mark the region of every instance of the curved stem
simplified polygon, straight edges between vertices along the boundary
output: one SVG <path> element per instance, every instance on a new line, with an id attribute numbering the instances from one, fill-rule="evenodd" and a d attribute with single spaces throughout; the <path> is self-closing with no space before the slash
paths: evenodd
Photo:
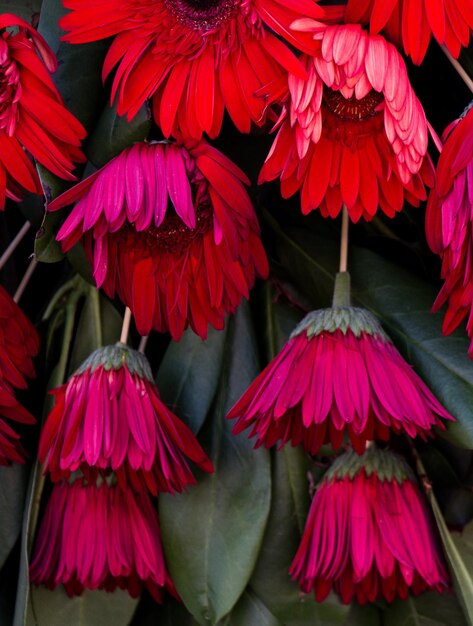
<path id="1" fill-rule="evenodd" d="M 148 341 L 149 335 L 145 335 L 147 336 L 142 336 L 140 342 L 138 349 L 138 353 L 139 352 L 143 354 L 145 353 L 146 347 Z"/>
<path id="2" fill-rule="evenodd" d="M 18 303 L 22 296 L 27 286 L 29 281 L 35 270 L 38 264 L 36 257 L 33 257 L 19 285 L 12 299 L 17 303 Z"/>
<path id="3" fill-rule="evenodd" d="M 450 62 L 465 84 L 469 90 L 473 93 L 473 80 L 459 62 L 459 61 L 453 58 L 451 54 L 448 50 L 445 45 L 441 45 L 440 47 Z"/>
<path id="4" fill-rule="evenodd" d="M 340 257 L 339 272 L 347 272 L 348 248 L 349 219 L 347 207 L 344 204 L 343 208 L 342 217 L 341 239 L 340 246 Z"/>
<path id="5" fill-rule="evenodd" d="M 31 223 L 27 221 L 20 230 L 8 246 L 0 258 L 0 271 L 10 258 L 19 244 L 22 240 L 31 227 Z"/>
<path id="6" fill-rule="evenodd" d="M 126 307 L 123 322 L 120 338 L 120 343 L 126 344 L 128 340 L 129 331 L 131 322 L 132 314 L 130 307 Z"/>

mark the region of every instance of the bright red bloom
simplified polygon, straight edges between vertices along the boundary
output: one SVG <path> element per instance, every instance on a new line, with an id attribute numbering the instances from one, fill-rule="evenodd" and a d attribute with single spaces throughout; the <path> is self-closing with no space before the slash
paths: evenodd
<path id="1" fill-rule="evenodd" d="M 400 46 L 403 45 L 405 53 L 411 56 L 414 63 L 420 64 L 424 58 L 432 35 L 440 44 L 444 44 L 455 58 L 459 55 L 462 46 L 467 47 L 473 27 L 473 5 L 471 0 L 396 0 L 348 0 L 345 17 L 347 22 L 368 23 L 372 32 L 377 33 L 383 30 L 387 37 Z"/>
<path id="2" fill-rule="evenodd" d="M 20 423 L 29 424 L 34 424 L 36 420 L 15 398 L 10 388 L 1 379 L 0 386 L 0 466 L 9 465 L 12 463 L 24 463 L 26 454 L 23 447 L 20 442 L 20 437 L 3 418 Z"/>
<path id="3" fill-rule="evenodd" d="M 447 138 L 438 163 L 435 188 L 431 191 L 427 205 L 426 222 L 427 239 L 432 250 L 442 256 L 442 277 L 445 281 L 432 309 L 437 311 L 448 301 L 448 305 L 443 324 L 443 334 L 450 334 L 467 315 L 467 331 L 471 341 L 469 353 L 473 359 L 473 270 L 471 261 L 473 253 L 473 109 L 470 108 L 463 117 L 447 129 Z"/>
<path id="4" fill-rule="evenodd" d="M 214 138 L 219 134 L 225 108 L 240 132 L 249 132 L 252 121 L 260 125 L 264 121 L 265 103 L 254 95 L 257 89 L 280 76 L 287 70 L 302 76 L 303 70 L 292 52 L 275 34 L 280 35 L 290 43 L 308 51 L 314 47 L 309 35 L 292 32 L 288 26 L 297 18 L 304 15 L 319 19 L 325 12 L 310 0 L 170 0 L 64 0 L 65 7 L 73 11 L 60 21 L 61 27 L 70 32 L 63 40 L 79 44 L 116 35 L 105 61 L 103 71 L 104 80 L 117 65 L 112 88 L 112 101 L 118 93 L 118 112 L 132 119 L 146 99 L 154 95 L 153 107 L 154 117 L 166 137 L 180 130 L 186 135 L 199 139 L 204 131 Z"/>
<path id="5" fill-rule="evenodd" d="M 148 495 L 144 493 L 136 494 L 131 490 L 123 490 L 103 482 L 100 487 L 86 484 L 81 478 L 70 484 L 65 482 L 54 485 L 39 531 L 30 568 L 30 581 L 37 586 L 43 584 L 52 589 L 63 583 L 69 596 L 80 595 L 84 589 L 102 589 L 113 591 L 117 588 L 127 589 L 132 597 L 137 597 L 144 588 L 148 589 L 156 601 L 162 602 L 164 589 L 177 596 L 166 568 L 157 514 Z"/>
<path id="6" fill-rule="evenodd" d="M 177 341 L 188 324 L 204 339 L 207 334 L 208 323 L 220 330 L 224 325 L 225 314 L 234 311 L 243 297 L 247 298 L 257 276 L 266 277 L 268 270 L 267 259 L 260 240 L 258 222 L 244 184 L 249 182 L 243 172 L 221 153 L 202 141 L 183 144 L 173 143 L 136 144 L 127 149 L 96 173 L 54 201 L 48 209 L 54 210 L 80 199 L 56 237 L 67 251 L 78 241 L 83 240 L 96 282 L 111 298 L 116 293 L 133 312 L 138 330 L 144 336 L 153 328 L 161 332 L 169 331 Z"/>
<path id="7" fill-rule="evenodd" d="M 293 579 L 297 579 L 303 591 L 307 593 L 313 590 L 316 600 L 322 602 L 333 588 L 340 594 L 343 603 L 350 603 L 354 597 L 361 604 L 376 601 L 381 595 L 390 603 L 397 597 L 406 599 L 409 593 L 417 595 L 429 589 L 440 592 L 449 587 L 449 579 L 433 528 L 431 515 L 410 469 L 402 458 L 392 452 L 377 450 L 373 445 L 361 458 L 349 452 L 338 458 L 327 473 L 314 496 L 301 543 L 290 569 Z"/>
<path id="8" fill-rule="evenodd" d="M 324 443 L 330 443 L 334 449 L 339 449 L 346 432 L 359 455 L 364 452 L 366 442 L 375 439 L 388 440 L 390 432 L 405 433 L 411 437 L 430 435 L 434 426 L 444 428 L 440 418 L 453 419 L 404 360 L 388 338 L 375 318 L 366 310 L 348 307 L 319 310 L 308 314 L 295 330 L 282 350 L 255 380 L 228 414 L 228 419 L 239 418 L 233 430 L 236 435 L 251 426 L 250 436 L 256 436 L 256 447 L 263 445 L 269 447 L 290 441 L 293 446 L 301 444 L 309 454 L 316 454 Z"/>
<path id="9" fill-rule="evenodd" d="M 35 328 L 17 304 L 0 284 L 0 378 L 9 386 L 24 390 L 27 386 L 25 378 L 33 378 L 35 374 L 32 359 L 39 353 L 39 338 Z"/>
<path id="10" fill-rule="evenodd" d="M 44 40 L 34 29 L 21 19 L 11 14 L 2 14 L 0 20 L 0 209 L 4 209 L 5 197 L 18 201 L 24 190 L 42 195 L 42 191 L 39 179 L 35 169 L 24 149 L 49 170 L 61 178 L 73 180 L 74 163 L 85 161 L 85 157 L 80 149 L 81 140 L 85 137 L 85 130 L 73 115 L 67 111 L 60 95 L 52 81 L 49 72 L 55 71 L 57 64 L 56 58 Z M 5 28 L 18 27 L 18 32 L 13 34 Z"/>
<path id="11" fill-rule="evenodd" d="M 259 183 L 281 178 L 281 194 L 287 198 L 300 189 L 302 210 L 305 215 L 318 207 L 324 216 L 336 217 L 345 203 L 352 220 L 371 219 L 379 208 L 391 218 L 402 209 L 405 200 L 416 206 L 426 198 L 425 185 L 433 185 L 432 165 L 427 152 L 428 134 L 425 114 L 409 82 L 404 62 L 395 47 L 380 36 L 370 35 L 358 25 L 321 26 L 310 20 L 298 20 L 297 28 L 314 31 L 314 36 L 322 44 L 314 56 L 300 57 L 309 77 L 305 79 L 290 73 L 286 84 L 268 86 L 270 102 L 283 100 L 283 110 L 276 126 L 280 128 L 259 177 Z"/>
<path id="12" fill-rule="evenodd" d="M 68 477 L 79 468 L 89 480 L 95 480 L 98 474 L 104 474 L 113 469 L 120 485 L 125 488 L 128 484 L 141 491 L 148 489 L 153 493 L 182 491 L 186 486 L 196 482 L 188 463 L 188 458 L 204 471 L 213 473 L 213 465 L 188 427 L 162 403 L 153 380 L 152 373 L 146 357 L 122 344 L 97 349 L 65 384 L 53 391 L 56 402 L 44 425 L 39 446 L 39 457 L 44 466 L 44 472 L 49 471 L 54 482 Z"/>

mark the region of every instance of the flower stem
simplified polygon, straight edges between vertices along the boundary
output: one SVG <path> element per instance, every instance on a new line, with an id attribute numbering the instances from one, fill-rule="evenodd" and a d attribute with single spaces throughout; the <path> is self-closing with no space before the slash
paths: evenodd
<path id="1" fill-rule="evenodd" d="M 17 303 L 18 303 L 22 296 L 27 286 L 29 281 L 35 270 L 38 264 L 36 257 L 33 257 L 19 285 L 12 299 Z"/>
<path id="2" fill-rule="evenodd" d="M 342 219 L 341 237 L 340 248 L 340 257 L 339 272 L 347 272 L 348 246 L 349 220 L 348 211 L 345 205 L 343 206 Z"/>
<path id="3" fill-rule="evenodd" d="M 120 339 L 120 343 L 127 344 L 130 326 L 132 314 L 130 307 L 126 307 L 123 322 Z"/>
<path id="4" fill-rule="evenodd" d="M 0 258 L 0 271 L 10 258 L 21 241 L 31 227 L 31 223 L 27 221 L 23 226 L 15 237 L 8 246 Z"/>
<path id="5" fill-rule="evenodd" d="M 458 60 L 454 59 L 448 50 L 445 45 L 441 45 L 441 48 L 446 56 L 469 90 L 473 93 L 473 80 L 459 62 Z"/>
<path id="6" fill-rule="evenodd" d="M 148 340 L 149 336 L 147 334 L 146 336 L 142 336 L 140 342 L 138 349 L 138 353 L 139 352 L 143 354 L 145 353 L 146 347 Z"/>

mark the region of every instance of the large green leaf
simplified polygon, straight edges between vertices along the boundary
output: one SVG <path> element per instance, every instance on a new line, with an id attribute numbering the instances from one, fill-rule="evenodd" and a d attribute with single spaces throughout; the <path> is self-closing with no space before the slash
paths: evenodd
<path id="1" fill-rule="evenodd" d="M 231 425 L 225 418 L 226 413 L 258 372 L 254 333 L 251 326 L 248 305 L 243 302 L 234 318 L 229 321 L 218 393 L 212 410 L 201 432 L 201 440 L 217 471 L 211 475 L 199 475 L 197 485 L 184 494 L 177 496 L 161 495 L 160 500 L 160 511 L 163 541 L 170 572 L 184 603 L 201 625 L 213 625 L 231 611 L 248 582 L 260 548 L 270 506 L 270 469 L 268 452 L 262 449 L 255 451 L 245 436 L 234 437 L 231 432 Z"/>
<path id="2" fill-rule="evenodd" d="M 26 466 L 22 465 L 13 465 L 9 467 L 0 467 L 0 569 L 2 568 L 5 561 L 16 542 L 20 534 L 22 523 L 24 504 L 26 493 L 28 474 L 28 470 Z"/>
<path id="3" fill-rule="evenodd" d="M 110 594 L 104 591 L 92 591 L 86 590 L 82 595 L 71 598 L 67 596 L 63 588 L 59 587 L 53 591 L 43 588 L 32 588 L 32 604 L 35 621 L 35 626 L 129 626 L 137 605 L 137 600 L 132 598 L 126 591 L 118 590 Z"/>
<path id="4" fill-rule="evenodd" d="M 171 342 L 164 356 L 156 377 L 157 384 L 163 401 L 196 433 L 200 430 L 214 399 L 219 382 L 219 375 L 221 368 L 224 354 L 226 335 L 226 328 L 221 332 L 211 328 L 205 342 L 190 329 L 185 332 L 179 342 Z"/>
<path id="5" fill-rule="evenodd" d="M 251 590 L 246 590 L 243 594 L 229 616 L 221 620 L 218 626 L 284 626 L 270 612 Z"/>
<path id="6" fill-rule="evenodd" d="M 406 270 L 367 250 L 353 247 L 349 255 L 349 269 L 352 276 L 354 303 L 370 310 L 378 316 L 399 349 L 444 405 L 459 421 L 450 425 L 445 435 L 454 443 L 462 447 L 473 448 L 473 364 L 467 356 L 469 341 L 461 329 L 446 338 L 441 333 L 441 315 L 431 315 L 430 308 L 436 296 L 435 289 L 426 282 Z M 338 247 L 308 232 L 296 229 L 285 232 L 272 221 L 279 242 L 278 253 L 299 288 L 311 298 L 314 306 L 329 306 L 333 279 L 337 269 Z"/>
<path id="7" fill-rule="evenodd" d="M 32 21 L 32 17 L 39 12 L 43 0 L 11 0 L 6 2 L 0 2 L 0 13 L 12 13 L 20 17 L 30 24 Z"/>
<path id="8" fill-rule="evenodd" d="M 383 614 L 383 626 L 467 626 L 461 610 L 453 594 L 448 593 L 440 594 L 432 592 L 433 593 L 426 593 L 417 598 L 409 597 L 406 601 L 399 600 L 395 601 Z"/>

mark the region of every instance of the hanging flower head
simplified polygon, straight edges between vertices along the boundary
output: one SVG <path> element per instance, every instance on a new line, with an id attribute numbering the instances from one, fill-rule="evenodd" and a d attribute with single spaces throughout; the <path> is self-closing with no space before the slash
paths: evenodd
<path id="1" fill-rule="evenodd" d="M 40 345 L 36 329 L 7 291 L 0 284 L 0 377 L 8 386 L 23 389 L 27 387 L 25 377 L 32 379 L 35 375 L 32 359 L 38 354 Z"/>
<path id="2" fill-rule="evenodd" d="M 26 455 L 25 451 L 20 441 L 20 437 L 10 425 L 9 421 L 26 424 L 34 424 L 36 420 L 16 399 L 11 389 L 5 384 L 3 380 L 0 380 L 0 466 L 10 465 L 12 463 L 24 463 Z"/>
<path id="3" fill-rule="evenodd" d="M 392 452 L 379 450 L 372 445 L 361 458 L 350 451 L 338 458 L 324 477 L 314 496 L 301 543 L 290 569 L 292 575 L 307 594 L 313 590 L 318 603 L 325 599 L 333 587 L 345 604 L 355 599 L 358 603 L 375 602 L 381 595 L 390 603 L 397 597 L 406 599 L 409 593 L 417 595 L 429 589 L 440 592 L 449 587 L 449 579 L 432 525 L 432 518 L 411 470 L 403 459 Z"/>
<path id="4" fill-rule="evenodd" d="M 132 485 L 137 491 L 166 492 L 181 492 L 186 486 L 196 483 L 187 460 L 193 461 L 202 471 L 213 472 L 212 464 L 192 433 L 161 401 L 146 357 L 122 344 L 97 349 L 70 379 L 67 383 L 53 391 L 56 402 L 44 425 L 39 446 L 39 457 L 44 466 L 44 472 L 49 471 L 54 482 L 68 477 L 79 468 L 89 480 L 95 480 L 99 474 L 107 474 L 113 470 L 121 487 Z"/>
<path id="5" fill-rule="evenodd" d="M 471 105 L 464 115 L 446 130 L 446 141 L 438 163 L 435 188 L 431 191 L 427 205 L 426 222 L 427 239 L 432 250 L 442 256 L 442 276 L 444 284 L 434 304 L 434 310 L 438 311 L 444 303 L 448 303 L 443 325 L 443 333 L 450 334 L 467 315 L 467 331 L 471 341 L 469 353 L 473 358 L 473 270 L 471 262 L 473 250 L 473 109 Z"/>
<path id="6" fill-rule="evenodd" d="M 25 150 L 49 170 L 61 178 L 75 180 L 73 174 L 74 164 L 86 160 L 80 149 L 81 140 L 85 137 L 85 130 L 73 115 L 67 111 L 60 95 L 49 76 L 57 68 L 57 61 L 44 40 L 34 29 L 21 19 L 11 14 L 2 14 L 0 18 L 0 209 L 4 209 L 5 197 L 18 201 L 24 190 L 42 195 L 39 178 Z M 6 28 L 18 27 L 15 35 Z"/>
<path id="7" fill-rule="evenodd" d="M 405 201 L 417 206 L 420 200 L 426 199 L 425 184 L 431 185 L 433 175 L 431 161 L 427 154 L 428 135 L 425 114 L 410 85 L 403 60 L 393 45 L 378 36 L 368 34 L 359 25 L 321 26 L 309 20 L 300 20 L 294 27 L 313 31 L 321 46 L 313 56 L 304 55 L 301 59 L 309 78 L 303 78 L 289 72 L 287 84 L 278 83 L 268 87 L 270 101 L 283 101 L 283 109 L 277 125 L 279 130 L 259 177 L 259 183 L 280 177 L 282 195 L 287 198 L 300 189 L 302 210 L 305 215 L 318 207 L 324 216 L 336 217 L 345 203 L 352 220 L 371 219 L 379 208 L 390 217 L 401 210 Z"/>
<path id="8" fill-rule="evenodd" d="M 103 71 L 104 79 L 117 66 L 112 88 L 112 101 L 118 93 L 118 112 L 132 119 L 146 99 L 153 96 L 153 116 L 167 138 L 179 129 L 187 136 L 200 139 L 203 131 L 216 138 L 220 129 L 225 108 L 240 132 L 249 132 L 252 121 L 261 124 L 264 119 L 265 103 L 254 95 L 258 88 L 282 75 L 285 69 L 303 77 L 303 70 L 293 53 L 276 35 L 280 35 L 290 43 L 308 51 L 314 47 L 309 35 L 291 32 L 290 23 L 303 14 L 318 19 L 325 13 L 311 0 L 173 0 L 64 0 L 65 7 L 72 10 L 59 24 L 70 33 L 63 38 L 70 43 L 81 43 L 116 36 L 105 60 Z"/>
<path id="9" fill-rule="evenodd" d="M 207 334 L 208 323 L 220 330 L 224 325 L 225 314 L 234 311 L 243 297 L 247 298 L 257 276 L 266 277 L 268 270 L 267 259 L 260 240 L 258 222 L 244 185 L 248 180 L 241 170 L 222 154 L 204 142 L 141 144 L 125 150 L 98 172 L 58 198 L 48 208 L 54 210 L 75 200 L 79 201 L 56 236 L 66 251 L 82 238 L 97 285 L 102 286 L 109 296 L 117 294 L 133 312 L 139 333 L 146 336 L 152 328 L 162 332 L 169 331 L 177 341 L 188 324 L 204 339 Z"/>
<path id="10" fill-rule="evenodd" d="M 432 35 L 439 44 L 444 44 L 454 57 L 458 57 L 462 46 L 467 47 L 473 27 L 473 6 L 470 0 L 437 0 L 433 3 L 429 0 L 417 0 L 413 2 L 409 0 L 348 0 L 345 16 L 346 21 L 366 24 L 370 24 L 371 32 L 377 33 L 383 30 L 387 37 L 404 48 L 405 53 L 411 57 L 414 63 L 419 64 L 423 61 Z"/>
<path id="11" fill-rule="evenodd" d="M 145 587 L 157 602 L 162 602 L 164 589 L 178 596 L 166 568 L 157 514 L 148 495 L 144 493 L 136 494 L 131 490 L 123 490 L 104 482 L 99 486 L 88 484 L 82 479 L 77 479 L 72 485 L 65 482 L 54 485 L 38 534 L 30 569 L 30 581 L 36 585 L 45 585 L 52 590 L 62 583 L 69 596 L 80 595 L 84 589 L 103 589 L 113 592 L 117 587 L 128 590 L 131 596 L 137 597 Z"/>
<path id="12" fill-rule="evenodd" d="M 233 431 L 236 435 L 251 426 L 250 436 L 256 436 L 256 447 L 263 445 L 269 447 L 290 441 L 293 446 L 301 444 L 309 454 L 316 454 L 324 443 L 329 443 L 335 449 L 339 449 L 346 433 L 358 454 L 364 453 L 366 442 L 375 439 L 388 440 L 390 431 L 424 438 L 430 434 L 434 426 L 444 428 L 441 419 L 453 419 L 439 403 L 424 383 L 403 359 L 374 317 L 367 310 L 346 306 L 337 306 L 309 313 L 296 328 L 282 350 L 255 380 L 227 415 L 229 419 L 238 418 Z"/>

